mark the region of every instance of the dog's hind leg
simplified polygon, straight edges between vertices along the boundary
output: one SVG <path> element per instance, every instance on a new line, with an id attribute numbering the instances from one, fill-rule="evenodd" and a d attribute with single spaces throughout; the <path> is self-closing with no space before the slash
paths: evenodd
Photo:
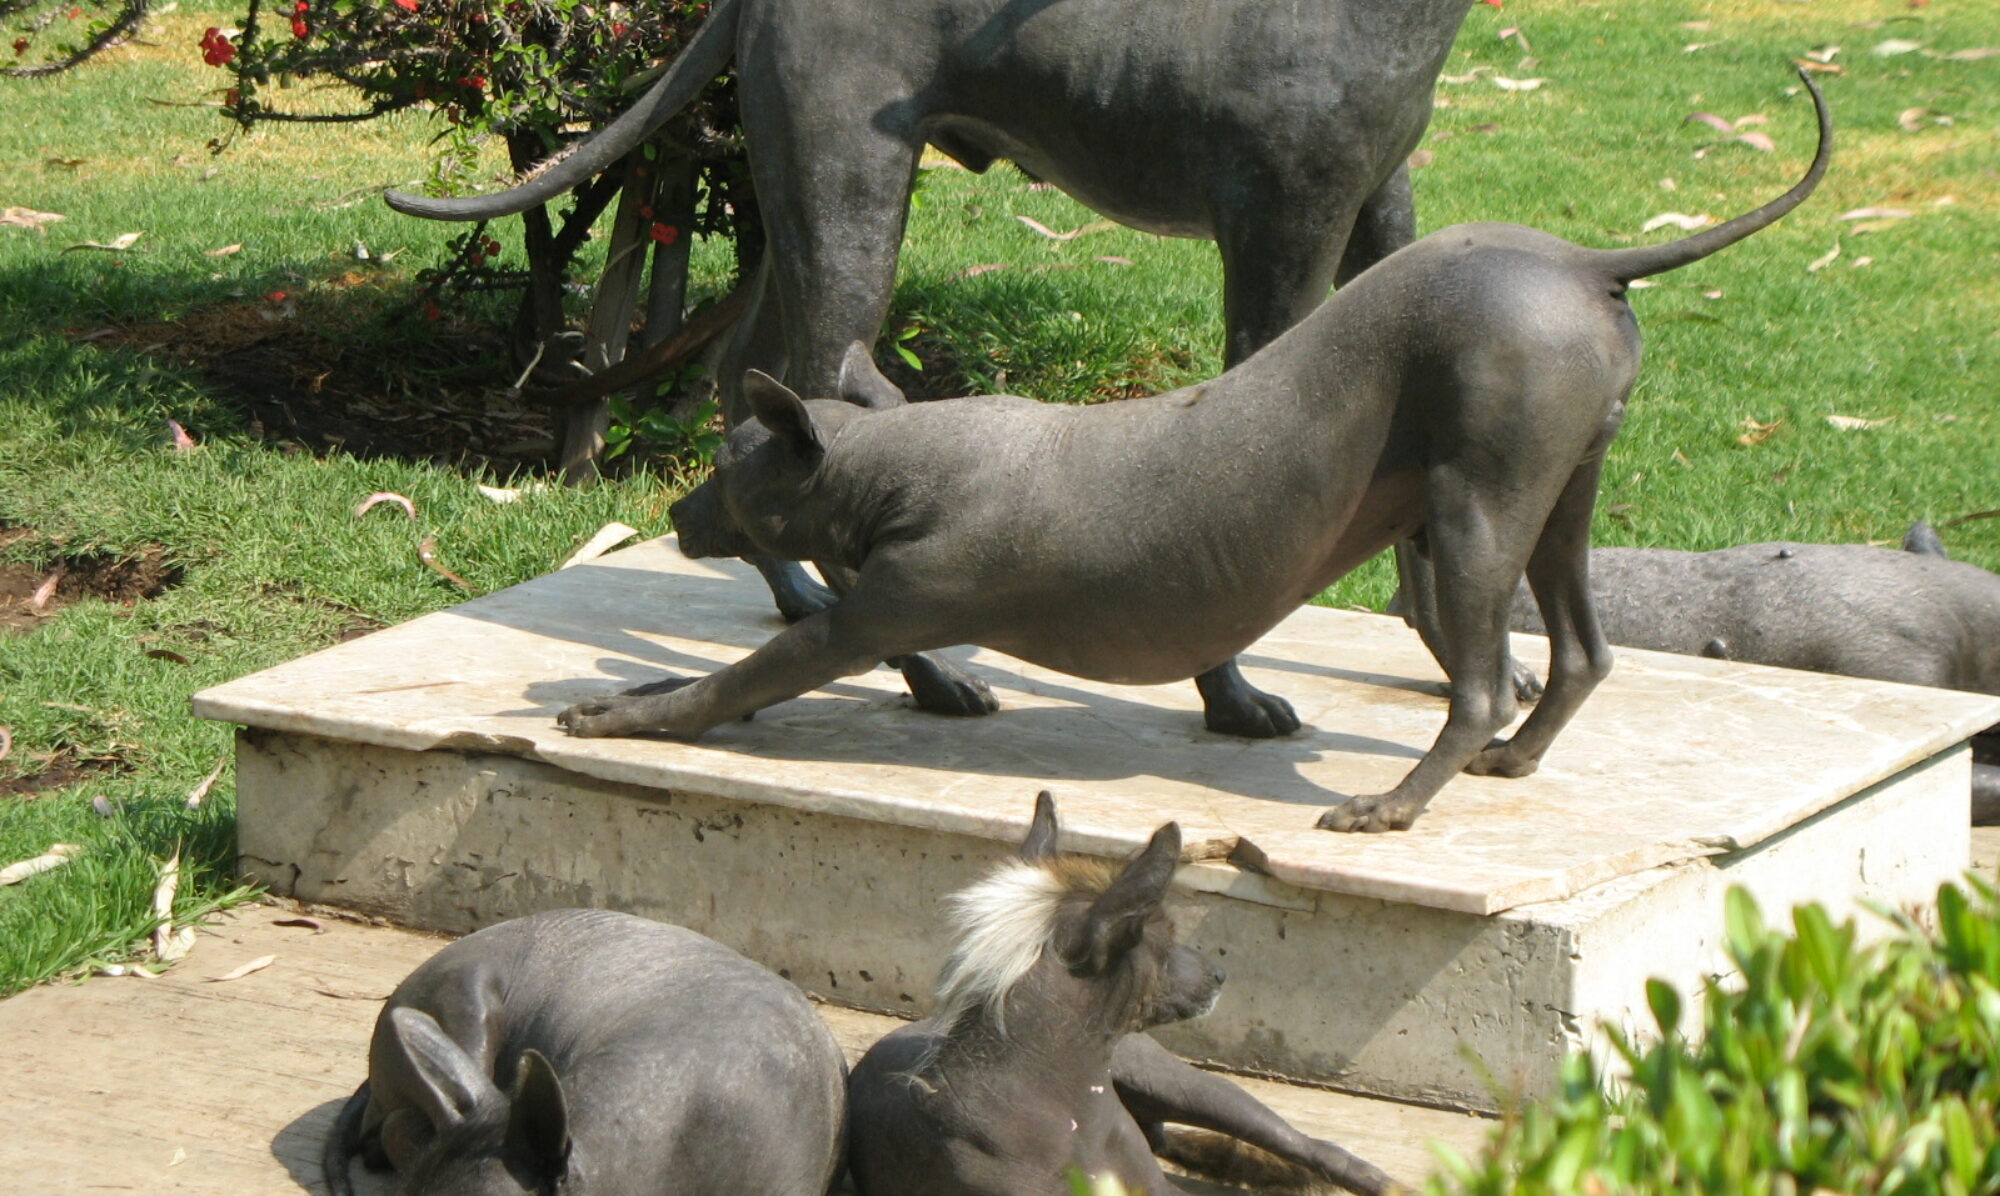
<path id="1" fill-rule="evenodd" d="M 1284 698 L 1256 689 L 1242 675 L 1234 658 L 1224 664 L 1199 675 L 1194 680 L 1204 702 L 1205 725 L 1214 732 L 1254 738 L 1268 738 L 1290 734 L 1302 725 L 1291 705 Z"/>
<path id="2" fill-rule="evenodd" d="M 1510 740 L 1481 752 L 1466 769 L 1476 774 L 1518 777 L 1533 773 L 1551 742 L 1612 667 L 1612 652 L 1598 621 L 1588 573 L 1590 523 L 1602 465 L 1602 453 L 1616 427 L 1615 415 L 1599 443 L 1571 476 L 1547 522 L 1526 572 L 1549 635 L 1551 658 L 1549 683 L 1535 710 Z"/>
<path id="3" fill-rule="evenodd" d="M 1576 459 L 1550 443 L 1534 453 L 1520 451 L 1502 464 L 1487 458 L 1439 463 L 1430 469 L 1427 535 L 1439 577 L 1451 582 L 1437 587 L 1436 602 L 1446 671 L 1452 682 L 1446 723 L 1428 752 L 1401 782 L 1385 794 L 1355 797 L 1323 813 L 1316 825 L 1326 830 L 1375 832 L 1408 828 L 1447 781 L 1462 771 L 1513 717 L 1517 706 L 1506 636 L 1513 592 L 1560 492 L 1561 482 L 1536 484 L 1535 468 L 1556 460 Z"/>
<path id="4" fill-rule="evenodd" d="M 1161 1123 L 1183 1125 L 1223 1134 L 1256 1147 L 1319 1178 L 1365 1196 L 1395 1191 L 1395 1184 L 1386 1173 L 1339 1146 L 1305 1134 L 1225 1077 L 1204 1072 L 1177 1057 L 1143 1033 L 1127 1034 L 1115 1047 L 1110 1069 L 1118 1097 L 1152 1141 Z"/>

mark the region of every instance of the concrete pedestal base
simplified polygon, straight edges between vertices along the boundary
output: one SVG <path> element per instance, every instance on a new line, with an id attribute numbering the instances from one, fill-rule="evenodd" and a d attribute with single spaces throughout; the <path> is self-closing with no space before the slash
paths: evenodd
<path id="1" fill-rule="evenodd" d="M 691 743 L 568 740 L 552 713 L 589 692 L 737 659 L 776 627 L 749 571 L 686 562 L 657 541 L 197 695 L 198 712 L 242 723 L 237 775 L 244 870 L 282 894 L 351 906 L 418 926 L 461 931 L 541 908 L 597 904 L 681 923 L 733 945 L 827 998 L 868 1008 L 921 1009 L 945 950 L 938 904 L 1017 843 L 1039 787 L 1057 793 L 1068 849 L 1122 857 L 1169 817 L 1187 830 L 1183 932 L 1231 973 L 1216 1011 L 1161 1036 L 1191 1057 L 1399 1098 L 1490 1108 L 1489 1074 L 1506 1089 L 1546 1089 L 1562 1057 L 1601 1024 L 1643 1017 L 1643 981 L 1658 974 L 1689 988 L 1721 969 L 1721 892 L 1742 883 L 1773 911 L 1812 898 L 1844 913 L 1861 901 L 1919 904 L 1968 865 L 1966 735 L 2000 720 L 1995 699 L 1630 652 L 1532 779 L 1455 779 L 1412 833 L 1345 837 L 1309 829 L 1319 807 L 1391 784 L 1428 744 L 1443 716 L 1435 665 L 1396 621 L 1312 608 L 1287 621 L 1244 659 L 1253 683 L 1291 697 L 1309 728 L 1291 739 L 1251 743 L 1202 732 L 1193 688 L 1094 686 L 983 653 L 971 657 L 1006 707 L 986 720 L 943 720 L 908 709 L 888 671 L 852 679 Z"/>

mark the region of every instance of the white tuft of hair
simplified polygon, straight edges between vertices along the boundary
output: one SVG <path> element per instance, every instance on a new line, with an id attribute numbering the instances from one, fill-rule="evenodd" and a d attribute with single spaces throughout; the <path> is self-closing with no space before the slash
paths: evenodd
<path id="1" fill-rule="evenodd" d="M 1008 993 L 1036 963 L 1051 938 L 1060 902 L 1073 889 L 1047 867 L 1023 861 L 1011 861 L 983 880 L 946 898 L 954 945 L 940 976 L 933 1018 L 948 1026 L 970 1011 L 982 1007 L 1004 1037 L 1004 1002 Z"/>

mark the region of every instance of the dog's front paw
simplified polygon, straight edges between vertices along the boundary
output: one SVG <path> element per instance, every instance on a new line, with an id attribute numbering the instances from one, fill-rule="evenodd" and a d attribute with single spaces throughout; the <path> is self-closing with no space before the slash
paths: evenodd
<path id="1" fill-rule="evenodd" d="M 624 729 L 618 713 L 620 703 L 618 697 L 607 697 L 576 703 L 557 715 L 556 721 L 570 736 L 584 738 L 617 735 Z"/>
<path id="2" fill-rule="evenodd" d="M 948 663 L 923 653 L 902 658 L 900 662 L 901 670 L 917 707 L 929 713 L 963 717 L 983 716 L 999 710 L 999 701 L 985 682 L 962 671 Z"/>
<path id="3" fill-rule="evenodd" d="M 1324 811 L 1315 824 L 1318 829 L 1351 833 L 1375 833 L 1408 829 L 1422 811 L 1423 803 L 1410 798 L 1396 798 L 1386 794 L 1352 797 L 1347 802 Z"/>
<path id="4" fill-rule="evenodd" d="M 1466 765 L 1465 772 L 1476 775 L 1515 778 L 1531 775 L 1539 769 L 1539 758 L 1528 756 L 1516 750 L 1511 741 L 1496 740 Z"/>
<path id="5" fill-rule="evenodd" d="M 1299 730 L 1302 724 L 1290 703 L 1282 697 L 1246 686 L 1231 696 L 1232 701 L 1207 703 L 1204 710 L 1205 724 L 1213 732 L 1250 738 L 1273 738 L 1291 734 Z"/>

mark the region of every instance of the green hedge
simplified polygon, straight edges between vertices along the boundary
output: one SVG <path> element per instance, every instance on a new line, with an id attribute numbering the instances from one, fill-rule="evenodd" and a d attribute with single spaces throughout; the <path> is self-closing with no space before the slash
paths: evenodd
<path id="1" fill-rule="evenodd" d="M 1450 1158 L 1427 1190 L 1433 1195 L 1688 1193 L 1772 1196 L 1960 1196 L 2000 1192 L 2000 904 L 1993 889 L 1975 879 L 1971 895 L 1951 885 L 1939 889 L 1935 935 L 1898 912 L 1892 937 L 1858 949 L 1853 922 L 1836 926 L 1817 904 L 1794 911 L 1792 935 L 1768 927 L 1750 896 L 1733 889 L 1727 899 L 1727 946 L 1740 975 L 1704 988 L 1696 1043 L 1681 1033 L 1682 999 L 1670 985 L 1650 981 L 1647 994 L 1661 1037 L 1645 1049 L 1613 1035 L 1616 1081 L 1590 1056 L 1571 1057 L 1558 1095 L 1510 1114 L 1480 1159 Z"/>

